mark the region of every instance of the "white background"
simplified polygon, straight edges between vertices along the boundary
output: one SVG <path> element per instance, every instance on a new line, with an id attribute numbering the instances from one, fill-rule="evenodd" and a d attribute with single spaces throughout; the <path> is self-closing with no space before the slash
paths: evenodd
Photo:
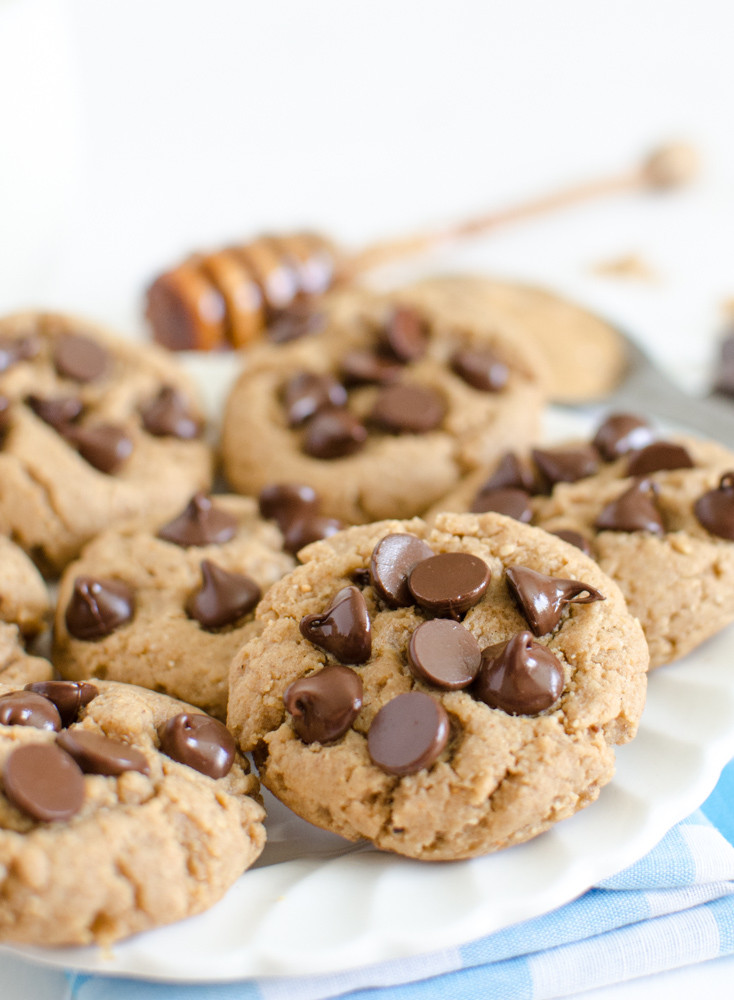
<path id="1" fill-rule="evenodd" d="M 705 168 L 697 186 L 669 196 L 624 196 L 520 225 L 417 264 L 425 270 L 471 268 L 538 281 L 571 291 L 627 325 L 690 390 L 706 385 L 724 321 L 722 303 L 734 296 L 734 5 L 725 0 L 372 0 L 371 4 L 345 0 L 124 0 L 0 0 L 0 309 L 56 305 L 103 320 L 134 336 L 145 336 L 140 299 L 147 281 L 186 253 L 267 232 L 316 227 L 349 248 L 489 209 L 590 177 L 624 171 L 661 140 L 684 136 L 699 145 Z M 687 997 L 697 987 L 710 997 L 728 996 L 731 962 L 668 976 L 645 996 Z M 640 255 L 658 276 L 655 282 L 594 276 L 593 264 L 629 254 Z"/>

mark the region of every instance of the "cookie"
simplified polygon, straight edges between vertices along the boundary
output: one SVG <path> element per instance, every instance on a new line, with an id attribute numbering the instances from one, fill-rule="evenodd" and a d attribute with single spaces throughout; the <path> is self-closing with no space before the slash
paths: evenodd
<path id="1" fill-rule="evenodd" d="M 194 491 L 210 486 L 212 471 L 211 451 L 202 438 L 202 417 L 190 381 L 170 356 L 160 349 L 115 338 L 87 322 L 53 314 L 27 313 L 0 320 L 0 532 L 10 535 L 49 575 L 58 572 L 89 538 L 120 519 L 152 511 L 171 516 Z"/>
<path id="2" fill-rule="evenodd" d="M 171 521 L 135 521 L 103 533 L 85 547 L 80 558 L 67 567 L 60 583 L 54 635 L 53 663 L 65 679 L 104 678 L 136 684 L 180 698 L 223 719 L 226 713 L 229 662 L 253 627 L 254 609 L 263 591 L 295 565 L 293 555 L 283 551 L 283 537 L 276 526 L 260 517 L 257 503 L 252 497 L 198 495 Z"/>
<path id="3" fill-rule="evenodd" d="M 53 667 L 47 659 L 27 653 L 21 641 L 18 628 L 14 625 L 0 621 L 0 685 L 22 685 L 29 682 L 50 680 L 53 676 Z"/>
<path id="4" fill-rule="evenodd" d="M 263 809 L 257 800 L 258 784 L 222 724 L 169 697 L 124 684 L 52 682 L 21 691 L 0 684 L 0 940 L 40 945 L 107 944 L 124 937 L 201 912 L 217 901 L 259 854 L 264 844 Z"/>
<path id="5" fill-rule="evenodd" d="M 0 621 L 16 624 L 24 636 L 31 637 L 43 630 L 50 611 L 49 595 L 45 584 L 37 569 L 26 554 L 8 538 L 0 535 L 0 565 L 2 565 L 2 576 L 0 580 Z"/>
<path id="6" fill-rule="evenodd" d="M 472 857 L 527 840 L 594 800 L 614 771 L 614 745 L 633 738 L 645 700 L 647 649 L 639 624 L 628 612 L 618 588 L 591 559 L 549 534 L 499 515 L 443 514 L 432 528 L 420 520 L 389 521 L 350 528 L 301 551 L 302 565 L 272 587 L 257 609 L 262 633 L 246 643 L 231 665 L 228 725 L 243 749 L 252 750 L 264 784 L 301 817 L 350 839 L 366 838 L 380 848 L 416 858 L 435 860 Z"/>
<path id="7" fill-rule="evenodd" d="M 530 441 L 536 433 L 544 396 L 542 376 L 532 350 L 504 333 L 501 323 L 487 320 L 479 309 L 459 308 L 438 284 L 403 289 L 388 296 L 357 289 L 332 294 L 324 299 L 325 327 L 319 332 L 286 344 L 265 346 L 248 354 L 246 367 L 228 397 L 223 421 L 222 452 L 225 476 L 236 491 L 255 495 L 269 482 L 297 481 L 312 486 L 322 499 L 323 514 L 353 524 L 388 517 L 406 517 L 419 513 L 451 488 L 467 470 L 489 460 L 512 442 Z"/>

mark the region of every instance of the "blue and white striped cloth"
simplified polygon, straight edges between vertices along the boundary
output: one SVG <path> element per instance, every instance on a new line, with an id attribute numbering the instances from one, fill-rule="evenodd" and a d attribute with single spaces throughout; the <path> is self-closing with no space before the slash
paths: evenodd
<path id="1" fill-rule="evenodd" d="M 316 977 L 251 980 L 232 984 L 206 985 L 158 984 L 69 973 L 63 1000 L 293 1000 L 316 1000 L 348 996 L 350 1000 L 495 1000 L 545 1000 L 734 953 L 734 760 L 725 770 L 713 794 L 700 810 L 671 830 L 657 847 L 633 866 L 593 888 L 578 899 L 550 913 L 461 946 L 418 958 L 397 960 L 349 972 Z M 0 983 L 4 978 L 1 958 Z"/>

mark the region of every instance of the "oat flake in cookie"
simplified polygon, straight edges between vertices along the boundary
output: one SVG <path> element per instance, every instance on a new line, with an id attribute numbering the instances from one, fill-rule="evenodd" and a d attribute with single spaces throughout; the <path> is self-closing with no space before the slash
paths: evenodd
<path id="1" fill-rule="evenodd" d="M 126 936 L 197 914 L 215 903 L 260 853 L 264 845 L 263 810 L 258 800 L 258 784 L 224 726 L 182 702 L 137 687 L 94 680 L 90 683 L 52 682 L 15 690 L 0 682 L 0 870 L 0 941 L 41 945 L 108 944 Z"/>
<path id="2" fill-rule="evenodd" d="M 252 750 L 265 786 L 305 819 L 351 839 L 367 838 L 380 848 L 427 860 L 473 857 L 527 840 L 595 799 L 614 773 L 614 745 L 633 738 L 644 705 L 648 654 L 640 625 L 628 612 L 618 587 L 587 556 L 551 535 L 500 515 L 442 514 L 432 527 L 420 520 L 388 521 L 350 528 L 301 551 L 301 565 L 272 587 L 257 609 L 262 631 L 236 655 L 231 669 L 228 726 L 244 750 Z"/>
<path id="3" fill-rule="evenodd" d="M 45 572 L 56 573 L 77 553 L 84 542 L 119 519 L 154 511 L 170 517 L 195 490 L 209 488 L 212 469 L 211 451 L 202 439 L 202 416 L 192 384 L 175 360 L 159 349 L 116 338 L 88 322 L 54 314 L 23 313 L 0 320 L 0 531 L 11 535 Z"/>
<path id="4" fill-rule="evenodd" d="M 420 513 L 454 485 L 467 470 L 489 460 L 512 444 L 528 443 L 536 433 L 544 397 L 542 368 L 532 348 L 508 332 L 501 321 L 488 321 L 482 312 L 443 292 L 439 281 L 385 295 L 358 289 L 329 294 L 322 303 L 327 323 L 322 331 L 288 344 L 265 346 L 249 353 L 246 368 L 230 394 L 223 422 L 222 454 L 227 478 L 236 491 L 255 495 L 270 481 L 294 481 L 310 485 L 322 499 L 322 514 L 351 524 Z"/>

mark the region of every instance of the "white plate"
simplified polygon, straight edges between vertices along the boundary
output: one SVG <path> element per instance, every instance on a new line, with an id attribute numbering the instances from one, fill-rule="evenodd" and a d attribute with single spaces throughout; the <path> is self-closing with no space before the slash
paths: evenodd
<path id="1" fill-rule="evenodd" d="M 90 972 L 171 981 L 225 981 L 262 976 L 328 973 L 462 944 L 522 920 L 537 916 L 574 898 L 595 883 L 634 862 L 656 844 L 671 826 L 694 810 L 712 790 L 725 764 L 734 756 L 734 629 L 727 629 L 683 660 L 651 674 L 646 708 L 636 740 L 618 750 L 616 775 L 593 805 L 526 844 L 473 861 L 426 864 L 356 846 L 301 821 L 280 804 L 268 797 L 268 845 L 258 866 L 245 874 L 218 905 L 202 915 L 128 940 L 111 950 L 17 948 L 15 953 L 38 962 Z M 586 433 L 589 420 L 554 414 L 548 434 Z"/>

